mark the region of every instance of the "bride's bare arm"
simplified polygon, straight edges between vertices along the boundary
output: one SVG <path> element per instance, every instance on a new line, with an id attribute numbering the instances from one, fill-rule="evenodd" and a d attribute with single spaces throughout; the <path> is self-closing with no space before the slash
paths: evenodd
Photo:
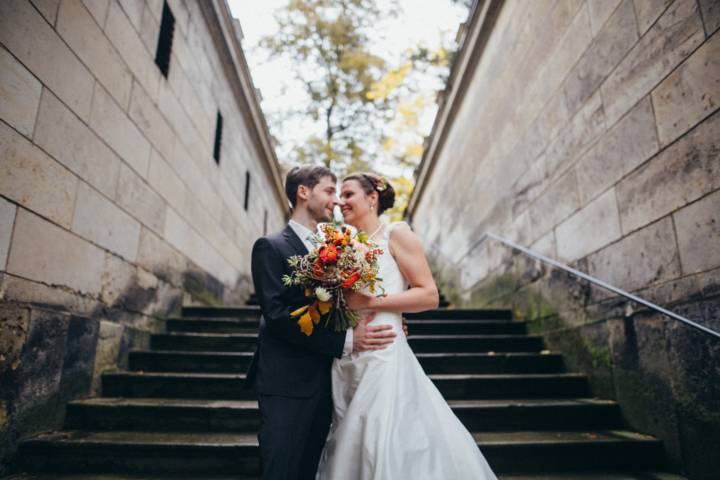
<path id="1" fill-rule="evenodd" d="M 378 311 L 401 312 L 417 312 L 437 308 L 439 303 L 439 295 L 420 241 L 407 224 L 399 224 L 393 230 L 389 241 L 391 253 L 399 267 L 400 271 L 408 282 L 409 288 L 403 292 L 382 297 L 369 296 L 359 293 L 352 293 L 346 297 L 350 308 L 355 310 L 366 309 Z"/>

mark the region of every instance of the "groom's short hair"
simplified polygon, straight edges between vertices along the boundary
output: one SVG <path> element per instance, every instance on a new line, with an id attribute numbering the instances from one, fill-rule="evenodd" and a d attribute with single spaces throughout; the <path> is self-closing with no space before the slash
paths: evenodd
<path id="1" fill-rule="evenodd" d="M 303 185 L 311 189 L 315 187 L 323 177 L 329 177 L 335 182 L 337 182 L 337 178 L 333 172 L 325 166 L 320 165 L 318 166 L 297 166 L 292 168 L 287 174 L 285 182 L 285 191 L 293 209 L 297 203 L 297 191 L 299 186 Z"/>

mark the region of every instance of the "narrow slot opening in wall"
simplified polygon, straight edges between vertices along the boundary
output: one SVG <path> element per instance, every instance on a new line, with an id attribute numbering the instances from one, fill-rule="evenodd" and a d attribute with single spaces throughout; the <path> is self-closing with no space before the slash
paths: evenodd
<path id="1" fill-rule="evenodd" d="M 251 176 L 249 171 L 246 171 L 245 195 L 244 198 L 244 210 L 247 211 L 249 206 L 249 192 L 250 188 Z"/>
<path id="2" fill-rule="evenodd" d="M 263 236 L 267 235 L 267 229 L 268 217 L 268 213 L 267 209 L 264 210 L 263 225 Z"/>
<path id="3" fill-rule="evenodd" d="M 223 124 L 223 118 L 219 110 L 217 113 L 215 135 L 213 156 L 217 164 L 221 163 L 220 162 L 221 145 Z"/>
<path id="4" fill-rule="evenodd" d="M 169 70 L 175 21 L 174 16 L 167 3 L 165 0 L 163 7 L 160 30 L 156 52 L 155 62 L 164 76 L 167 78 Z"/>

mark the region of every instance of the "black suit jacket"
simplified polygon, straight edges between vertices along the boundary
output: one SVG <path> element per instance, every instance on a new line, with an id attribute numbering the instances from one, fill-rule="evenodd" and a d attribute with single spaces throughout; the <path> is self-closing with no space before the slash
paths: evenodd
<path id="1" fill-rule="evenodd" d="M 259 238 L 252 248 L 252 275 L 262 314 L 258 345 L 247 376 L 248 384 L 254 386 L 260 395 L 277 395 L 293 397 L 309 397 L 321 388 L 330 388 L 330 367 L 334 357 L 341 357 L 346 336 L 345 332 L 336 332 L 318 325 L 309 337 L 301 332 L 296 319 L 289 313 L 309 302 L 301 287 L 284 287 L 281 276 L 292 273 L 287 261 L 290 256 L 307 254 L 307 249 L 289 225 L 281 233 Z"/>

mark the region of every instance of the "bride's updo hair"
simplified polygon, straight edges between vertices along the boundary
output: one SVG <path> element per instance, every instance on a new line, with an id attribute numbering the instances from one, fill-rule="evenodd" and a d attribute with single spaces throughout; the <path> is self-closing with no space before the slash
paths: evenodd
<path id="1" fill-rule="evenodd" d="M 378 208 L 377 212 L 379 216 L 386 210 L 390 208 L 394 205 L 395 197 L 395 193 L 394 189 L 388 180 L 383 177 L 370 173 L 354 173 L 345 177 L 342 181 L 356 180 L 360 185 L 367 196 L 374 191 L 378 192 Z"/>

